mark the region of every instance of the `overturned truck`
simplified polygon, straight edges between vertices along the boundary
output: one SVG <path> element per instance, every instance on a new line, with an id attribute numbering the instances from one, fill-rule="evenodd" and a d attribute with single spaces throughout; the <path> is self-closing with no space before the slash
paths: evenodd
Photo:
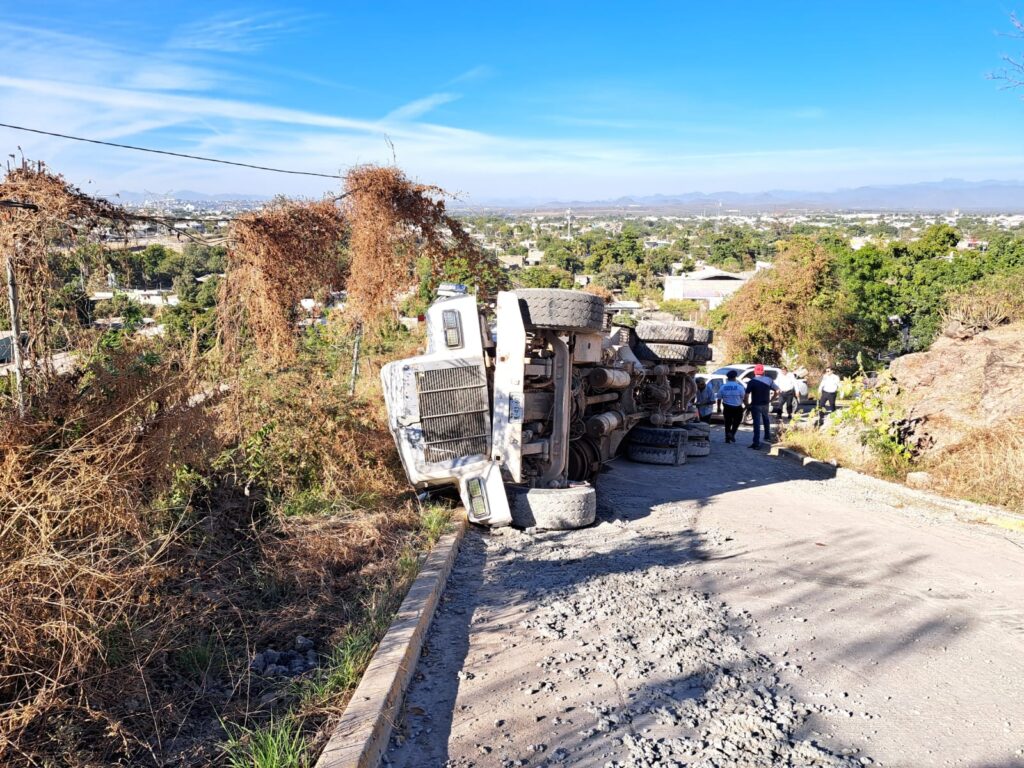
<path id="1" fill-rule="evenodd" d="M 493 306 L 481 307 L 475 297 L 453 289 L 429 308 L 426 315 L 427 353 L 385 365 L 381 373 L 390 426 L 409 479 L 420 490 L 456 483 L 471 521 L 486 525 L 563 529 L 591 524 L 596 512 L 594 481 L 603 464 L 624 452 L 630 460 L 674 466 L 709 451 L 708 426 L 696 420 L 694 371 L 711 357 L 711 331 L 678 323 L 641 321 L 635 329 L 612 325 L 603 299 L 585 292 L 555 289 L 525 289 L 499 293 Z"/>

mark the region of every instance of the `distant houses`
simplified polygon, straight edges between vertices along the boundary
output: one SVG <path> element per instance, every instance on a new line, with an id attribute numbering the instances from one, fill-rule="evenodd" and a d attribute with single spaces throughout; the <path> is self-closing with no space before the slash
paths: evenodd
<path id="1" fill-rule="evenodd" d="M 741 288 L 754 274 L 763 269 L 772 267 L 769 262 L 757 262 L 756 269 L 740 273 L 727 272 L 713 267 L 706 266 L 691 272 L 664 277 L 664 300 L 680 300 L 684 299 L 706 301 L 709 309 L 717 307 L 726 298 Z"/>

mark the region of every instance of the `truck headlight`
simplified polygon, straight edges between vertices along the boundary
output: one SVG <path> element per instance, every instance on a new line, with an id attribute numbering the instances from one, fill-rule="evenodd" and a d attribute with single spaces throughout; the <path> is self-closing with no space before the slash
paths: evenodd
<path id="1" fill-rule="evenodd" d="M 463 342 L 463 338 L 461 322 L 459 312 L 455 310 L 444 310 L 442 313 L 442 321 L 446 345 L 450 349 L 458 348 L 462 346 Z"/>
<path id="2" fill-rule="evenodd" d="M 479 519 L 486 519 L 488 516 L 488 510 L 483 481 L 479 478 L 473 478 L 467 481 L 467 490 L 470 501 L 472 517 Z"/>

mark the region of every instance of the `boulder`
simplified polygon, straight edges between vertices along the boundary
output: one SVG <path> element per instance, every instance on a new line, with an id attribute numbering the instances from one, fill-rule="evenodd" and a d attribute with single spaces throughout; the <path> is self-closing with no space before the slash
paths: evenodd
<path id="1" fill-rule="evenodd" d="M 933 485 L 931 473 L 923 471 L 914 471 L 907 474 L 906 479 L 906 483 L 910 488 L 925 489 L 929 488 Z"/>
<path id="2" fill-rule="evenodd" d="M 900 390 L 900 396 L 906 408 L 908 421 L 914 423 L 914 438 L 925 453 L 938 453 L 958 445 L 980 429 L 998 429 L 1021 415 L 1020 398 L 1021 385 L 1024 380 L 1024 324 L 1017 323 L 982 332 L 969 339 L 939 337 L 928 351 L 903 356 L 892 362 L 890 370 Z"/>

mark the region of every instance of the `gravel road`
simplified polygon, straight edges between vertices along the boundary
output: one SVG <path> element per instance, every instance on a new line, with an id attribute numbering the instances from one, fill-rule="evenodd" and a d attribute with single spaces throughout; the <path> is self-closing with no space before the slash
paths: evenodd
<path id="1" fill-rule="evenodd" d="M 996 529 L 965 524 L 909 495 L 851 477 L 816 479 L 797 465 L 747 449 L 750 434 L 727 446 L 716 426 L 711 456 L 674 468 L 615 462 L 599 481 L 599 521 L 589 529 L 565 533 L 474 530 L 466 537 L 433 625 L 384 764 L 409 768 L 495 766 L 880 766 L 999 768 L 1024 765 L 1024 539 Z"/>

